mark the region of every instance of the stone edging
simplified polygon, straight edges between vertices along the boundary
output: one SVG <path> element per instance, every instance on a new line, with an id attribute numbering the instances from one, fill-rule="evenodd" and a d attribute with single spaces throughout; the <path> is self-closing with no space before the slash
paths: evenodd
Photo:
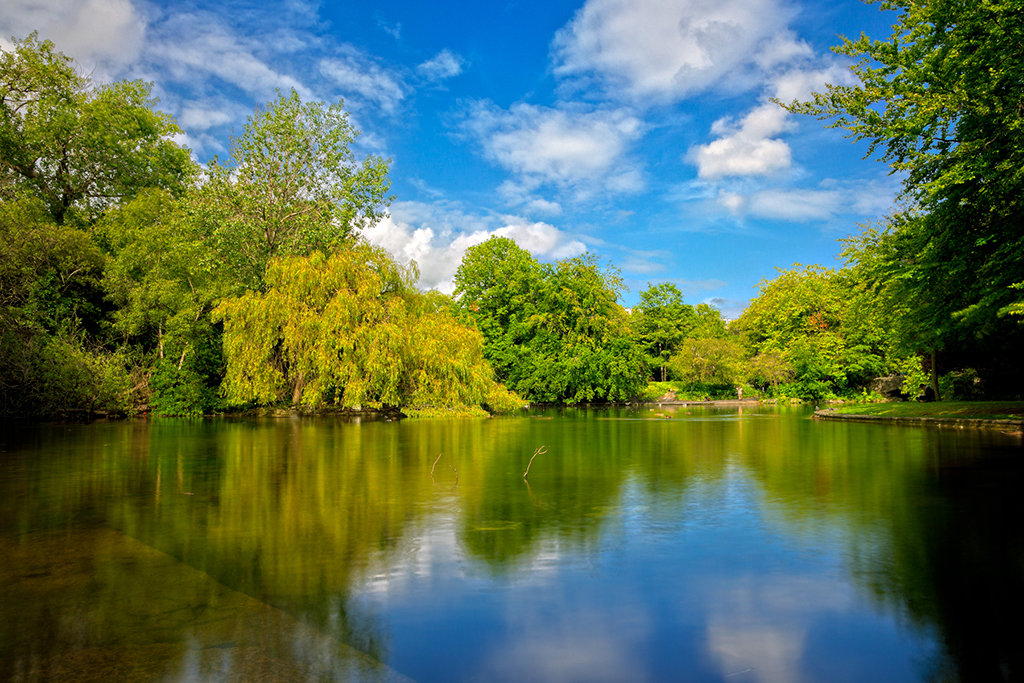
<path id="1" fill-rule="evenodd" d="M 978 427 L 987 428 L 1005 428 L 1009 427 L 1024 428 L 1024 420 L 940 417 L 888 416 L 872 415 L 842 414 L 829 410 L 819 410 L 814 413 L 815 418 L 835 420 L 843 420 L 865 422 L 885 422 L 915 424 L 924 424 L 938 426 Z"/>

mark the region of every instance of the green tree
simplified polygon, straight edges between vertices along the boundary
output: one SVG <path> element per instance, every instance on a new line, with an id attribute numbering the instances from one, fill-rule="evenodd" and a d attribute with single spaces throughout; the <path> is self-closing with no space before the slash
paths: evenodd
<path id="1" fill-rule="evenodd" d="M 401 267 L 383 250 L 359 242 L 341 247 L 328 257 L 318 251 L 307 257 L 289 257 L 273 260 L 267 274 L 267 292 L 253 292 L 222 302 L 214 316 L 223 321 L 227 371 L 224 386 L 228 398 L 234 402 L 266 404 L 283 401 L 315 408 L 329 406 L 458 409 L 484 404 L 513 408 L 518 402 L 494 382 L 492 370 L 483 355 L 483 342 L 478 332 L 459 323 L 448 308 L 414 290 L 415 272 Z"/>
<path id="2" fill-rule="evenodd" d="M 640 342 L 646 350 L 648 363 L 660 371 L 660 381 L 667 381 L 667 363 L 680 346 L 684 339 L 690 336 L 697 324 L 697 315 L 692 306 L 684 304 L 682 294 L 673 283 L 663 283 L 658 285 L 649 285 L 647 289 L 640 293 L 640 301 L 634 310 L 636 314 L 636 327 Z"/>
<path id="3" fill-rule="evenodd" d="M 776 278 L 759 283 L 759 294 L 732 327 L 742 337 L 752 357 L 776 355 L 785 362 L 775 376 L 782 378 L 786 364 L 791 367 L 798 385 L 796 390 L 808 396 L 818 397 L 831 393 L 847 391 L 864 384 L 875 376 L 895 369 L 898 360 L 894 354 L 891 336 L 885 334 L 889 326 L 870 289 L 864 288 L 849 271 L 836 271 L 819 266 L 797 267 L 781 271 Z"/>
<path id="4" fill-rule="evenodd" d="M 1019 229 L 1024 189 L 1024 14 L 1020 0 L 957 3 L 940 0 L 885 0 L 880 7 L 898 13 L 892 36 L 884 40 L 846 39 L 834 50 L 861 59 L 853 69 L 861 83 L 857 86 L 831 86 L 808 102 L 790 104 L 790 110 L 818 116 L 870 143 L 869 154 L 877 150 L 894 171 L 904 175 L 904 198 L 909 208 L 887 219 L 884 228 L 866 231 L 853 255 L 870 263 L 863 276 L 905 306 L 908 318 L 901 324 L 907 346 L 920 350 L 942 349 L 970 364 L 981 360 L 992 367 L 992 379 L 1019 376 L 1024 369 L 1019 352 L 1024 335 L 1014 321 L 1005 317 L 1021 299 L 1013 284 L 1024 280 L 1024 233 Z"/>
<path id="5" fill-rule="evenodd" d="M 454 278 L 460 309 L 465 319 L 471 320 L 484 335 L 486 356 L 494 363 L 499 378 L 520 395 L 535 401 L 575 403 L 594 400 L 625 401 L 639 394 L 646 379 L 646 362 L 627 315 L 618 300 L 623 284 L 616 270 L 602 267 L 594 256 L 586 255 L 543 266 L 508 238 L 493 238 L 468 250 Z"/>
<path id="6" fill-rule="evenodd" d="M 475 324 L 482 334 L 485 342 L 485 356 L 492 365 L 499 381 L 509 383 L 514 371 L 525 362 L 526 345 L 533 335 L 533 327 L 530 321 L 536 310 L 543 275 L 541 266 L 527 251 L 519 247 L 511 238 L 492 237 L 484 242 L 469 248 L 459 266 L 454 279 L 459 310 L 464 319 Z"/>
<path id="7" fill-rule="evenodd" d="M 716 338 L 695 339 L 691 338 L 683 341 L 677 354 L 674 355 L 669 363 L 673 378 L 692 384 L 717 385 L 728 385 L 739 381 L 742 377 L 744 354 L 740 344 L 736 339 Z"/>
<path id="8" fill-rule="evenodd" d="M 149 404 L 154 412 L 162 414 L 201 414 L 215 408 L 216 389 L 223 371 L 219 329 L 212 324 L 210 314 L 222 294 L 221 285 L 203 265 L 206 245 L 185 218 L 181 201 L 161 190 L 145 190 L 125 205 L 112 209 L 98 222 L 93 231 L 108 253 L 102 281 L 108 298 L 116 307 L 111 315 L 112 327 L 122 343 L 134 346 L 150 359 L 151 373 L 149 384 L 152 393 Z"/>
<path id="9" fill-rule="evenodd" d="M 370 154 L 360 162 L 350 147 L 360 132 L 351 125 L 341 103 L 303 102 L 294 90 L 261 107 L 249 118 L 241 135 L 232 141 L 232 159 L 225 165 L 214 159 L 208 167 L 208 181 L 195 193 L 190 206 L 191 217 L 207 236 L 211 258 L 238 287 L 262 291 L 267 264 L 277 256 L 308 255 L 318 250 L 327 253 L 349 239 L 360 228 L 371 225 L 383 217 L 389 198 L 388 161 Z"/>
<path id="10" fill-rule="evenodd" d="M 73 211 L 88 223 L 109 207 L 148 187 L 157 187 L 180 193 L 195 170 L 187 152 L 170 139 L 180 131 L 169 116 L 155 110 L 150 93 L 151 86 L 141 81 L 123 81 L 108 85 L 96 85 L 74 68 L 72 60 L 33 34 L 24 40 L 15 40 L 13 50 L 0 50 L 0 190 L 10 199 L 17 191 L 26 191 L 43 201 L 54 220 L 60 225 Z"/>
<path id="11" fill-rule="evenodd" d="M 0 414 L 47 416 L 79 414 L 93 410 L 129 411 L 138 403 L 130 358 L 124 354 L 111 352 L 94 343 L 96 329 L 88 329 L 100 316 L 101 294 L 100 279 L 105 258 L 86 231 L 69 225 L 57 225 L 39 197 L 23 197 L 15 201 L 0 201 Z"/>

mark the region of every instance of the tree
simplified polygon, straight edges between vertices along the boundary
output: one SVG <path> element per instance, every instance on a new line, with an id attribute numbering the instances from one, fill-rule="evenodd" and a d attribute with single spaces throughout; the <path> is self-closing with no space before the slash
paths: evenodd
<path id="1" fill-rule="evenodd" d="M 170 138 L 180 131 L 169 116 L 154 110 L 155 100 L 150 97 L 151 86 L 140 81 L 123 81 L 108 85 L 96 85 L 77 71 L 70 58 L 54 50 L 52 42 L 39 40 L 34 33 L 23 41 L 14 40 L 14 50 L 0 50 L 0 190 L 10 199 L 19 190 L 41 199 L 58 225 L 74 212 L 88 223 L 112 205 L 131 197 L 143 188 L 156 187 L 180 194 L 194 171 L 188 153 Z"/>
<path id="2" fill-rule="evenodd" d="M 739 343 L 733 339 L 714 338 L 694 339 L 690 338 L 683 341 L 678 353 L 673 356 L 669 364 L 673 378 L 692 384 L 713 384 L 726 385 L 735 383 L 741 376 L 743 352 Z"/>
<path id="3" fill-rule="evenodd" d="M 1021 300 L 1013 284 L 1024 280 L 1024 233 L 1019 229 L 1024 189 L 1024 12 L 1020 0 L 956 3 L 943 0 L 885 0 L 881 7 L 899 13 L 890 39 L 846 39 L 834 50 L 861 59 L 853 70 L 862 83 L 857 86 L 829 86 L 809 102 L 789 104 L 789 109 L 832 121 L 829 125 L 847 129 L 853 137 L 870 141 L 869 154 L 881 148 L 881 158 L 905 176 L 903 196 L 909 207 L 886 220 L 885 228 L 866 231 L 853 257 L 865 257 L 872 265 L 863 272 L 880 290 L 905 304 L 909 317 L 902 328 L 920 350 L 943 349 L 992 364 L 997 376 L 1019 374 L 1024 367 L 1020 361 L 1021 327 L 1006 317 Z"/>
<path id="4" fill-rule="evenodd" d="M 165 191 L 144 190 L 128 203 L 110 210 L 94 227 L 93 233 L 107 252 L 102 283 L 108 298 L 116 307 L 110 316 L 112 327 L 120 342 L 141 352 L 149 368 L 150 409 L 157 414 L 203 414 L 216 406 L 216 388 L 222 376 L 223 364 L 219 329 L 212 324 L 210 314 L 222 294 L 221 285 L 203 264 L 206 246 L 185 218 L 181 202 Z"/>
<path id="5" fill-rule="evenodd" d="M 617 302 L 623 284 L 616 270 L 603 268 L 590 254 L 544 266 L 508 238 L 492 238 L 467 250 L 455 277 L 456 293 L 462 315 L 483 332 L 486 356 L 494 365 L 499 379 L 529 400 L 573 403 L 596 400 L 625 401 L 639 394 L 646 379 L 646 362 L 624 309 Z"/>
<path id="6" fill-rule="evenodd" d="M 223 165 L 216 159 L 208 166 L 208 181 L 195 195 L 190 212 L 207 236 L 213 258 L 240 288 L 264 290 L 267 265 L 276 256 L 309 255 L 318 250 L 326 253 L 349 240 L 358 229 L 379 221 L 389 201 L 388 161 L 370 154 L 359 163 L 351 146 L 359 133 L 349 122 L 342 101 L 328 106 L 321 102 L 303 103 L 294 90 L 259 108 L 248 120 L 241 136 L 233 140 L 231 161 Z"/>
<path id="7" fill-rule="evenodd" d="M 307 257 L 296 256 L 273 259 L 267 272 L 267 292 L 253 292 L 225 301 L 216 309 L 215 318 L 223 321 L 227 372 L 223 388 L 233 402 L 265 404 L 283 401 L 314 408 L 329 406 L 455 409 L 486 404 L 500 408 L 515 407 L 519 401 L 494 382 L 491 369 L 483 356 L 483 342 L 478 332 L 459 323 L 449 309 L 414 289 L 415 272 L 399 267 L 384 250 L 359 242 L 341 247 L 329 256 L 318 251 Z"/>
<path id="8" fill-rule="evenodd" d="M 486 241 L 469 248 L 459 266 L 454 279 L 456 296 L 461 314 L 466 321 L 476 325 L 484 337 L 486 357 L 493 367 L 499 381 L 508 383 L 515 369 L 523 364 L 526 345 L 534 333 L 530 320 L 535 313 L 541 289 L 542 271 L 540 264 L 526 251 L 509 238 L 492 237 Z"/>
<path id="9" fill-rule="evenodd" d="M 690 335 L 697 323 L 697 315 L 693 308 L 683 303 L 683 295 L 673 283 L 663 283 L 659 285 L 651 285 L 640 294 L 640 300 L 635 310 L 637 317 L 636 326 L 640 342 L 645 348 L 650 366 L 660 369 L 660 381 L 667 381 L 667 363 L 683 341 Z"/>
<path id="10" fill-rule="evenodd" d="M 850 271 L 836 271 L 818 266 L 798 266 L 788 270 L 781 270 L 775 279 L 762 281 L 758 287 L 759 293 L 732 327 L 743 339 L 750 354 L 765 361 L 774 354 L 785 362 L 772 375 L 781 379 L 786 373 L 785 366 L 791 367 L 801 391 L 814 396 L 843 391 L 864 384 L 876 375 L 895 369 L 899 361 L 888 330 L 890 326 L 872 291 L 859 283 Z"/>

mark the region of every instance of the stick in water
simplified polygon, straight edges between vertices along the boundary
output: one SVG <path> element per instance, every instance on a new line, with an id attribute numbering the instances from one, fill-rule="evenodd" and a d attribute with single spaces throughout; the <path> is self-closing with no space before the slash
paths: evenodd
<path id="1" fill-rule="evenodd" d="M 457 485 L 459 477 L 458 474 L 457 470 L 454 466 L 450 465 L 449 465 L 455 474 L 455 485 Z"/>
<path id="2" fill-rule="evenodd" d="M 533 461 L 537 456 L 537 455 L 542 454 L 547 452 L 546 447 L 542 446 L 536 450 L 531 458 L 525 471 L 523 475 L 524 478 L 528 478 L 528 474 Z"/>
<path id="3" fill-rule="evenodd" d="M 430 472 L 430 476 L 433 477 L 434 471 L 434 469 L 442 454 L 439 453 L 433 464 Z"/>

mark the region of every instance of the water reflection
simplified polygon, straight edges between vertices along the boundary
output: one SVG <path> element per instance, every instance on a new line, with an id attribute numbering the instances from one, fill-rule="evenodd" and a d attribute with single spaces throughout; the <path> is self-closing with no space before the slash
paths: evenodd
<path id="1" fill-rule="evenodd" d="M 1016 610 L 1024 605 L 1024 538 L 1013 500 L 1022 480 L 1020 440 L 997 433 L 813 422 L 800 412 L 688 410 L 551 411 L 542 419 L 374 422 L 323 420 L 134 422 L 8 430 L 0 463 L 0 618 L 0 679 L 57 680 L 73 669 L 81 680 L 102 680 L 112 672 L 145 680 L 242 680 L 259 670 L 271 680 L 379 680 L 600 681 L 721 680 L 734 681 L 865 680 L 1014 680 L 1023 674 Z M 547 447 L 523 480 L 524 465 L 539 446 Z"/>

